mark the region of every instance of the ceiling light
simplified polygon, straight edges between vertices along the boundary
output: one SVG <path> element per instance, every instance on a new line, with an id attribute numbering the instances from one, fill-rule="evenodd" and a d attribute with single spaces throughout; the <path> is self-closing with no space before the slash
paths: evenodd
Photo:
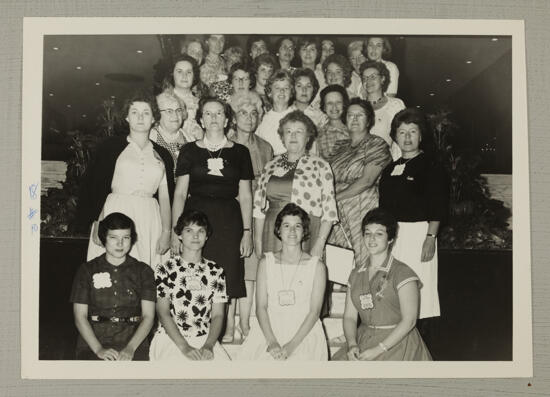
<path id="1" fill-rule="evenodd" d="M 49 96 L 52 97 L 55 95 L 53 93 L 49 93 Z"/>
<path id="2" fill-rule="evenodd" d="M 471 64 L 473 62 L 471 60 L 467 60 L 466 62 L 467 64 Z"/>
<path id="3" fill-rule="evenodd" d="M 117 98 L 113 95 L 112 94 L 111 99 L 114 99 Z"/>
<path id="4" fill-rule="evenodd" d="M 144 52 L 142 50 L 138 50 L 136 51 L 138 54 L 142 54 Z"/>
<path id="5" fill-rule="evenodd" d="M 82 68 L 82 66 L 76 66 L 76 68 L 77 70 L 81 70 Z"/>
<path id="6" fill-rule="evenodd" d="M 71 105 L 69 104 L 65 105 L 68 107 L 66 108 L 71 108 Z"/>
<path id="7" fill-rule="evenodd" d="M 421 106 L 419 105 L 417 105 L 416 108 L 421 108 Z"/>
<path id="8" fill-rule="evenodd" d="M 453 81 L 449 78 L 448 78 L 444 81 L 449 82 Z"/>
<path id="9" fill-rule="evenodd" d="M 96 82 L 95 85 L 98 86 L 101 84 L 98 82 Z"/>
<path id="10" fill-rule="evenodd" d="M 499 41 L 497 40 L 499 39 L 495 37 L 491 39 L 493 42 Z"/>
<path id="11" fill-rule="evenodd" d="M 56 47 L 51 48 L 55 51 L 60 50 L 58 49 L 60 48 Z"/>
<path id="12" fill-rule="evenodd" d="M 435 96 L 435 93 L 429 93 L 430 96 Z"/>
<path id="13" fill-rule="evenodd" d="M 88 116 L 86 114 L 82 114 L 82 118 L 86 118 Z"/>

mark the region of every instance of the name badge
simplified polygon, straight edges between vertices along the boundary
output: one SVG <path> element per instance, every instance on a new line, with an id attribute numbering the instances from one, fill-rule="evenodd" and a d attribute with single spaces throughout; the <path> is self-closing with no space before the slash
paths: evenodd
<path id="1" fill-rule="evenodd" d="M 203 286 L 202 281 L 201 283 L 200 277 L 194 276 L 187 278 L 186 283 L 188 289 L 194 291 L 201 290 Z"/>
<path id="2" fill-rule="evenodd" d="M 282 306 L 287 306 L 294 305 L 295 303 L 295 295 L 294 290 L 279 290 L 278 293 L 279 305 Z"/>
<path id="3" fill-rule="evenodd" d="M 362 310 L 366 310 L 374 308 L 372 294 L 370 293 L 367 294 L 363 294 L 359 295 L 360 302 L 361 308 Z"/>

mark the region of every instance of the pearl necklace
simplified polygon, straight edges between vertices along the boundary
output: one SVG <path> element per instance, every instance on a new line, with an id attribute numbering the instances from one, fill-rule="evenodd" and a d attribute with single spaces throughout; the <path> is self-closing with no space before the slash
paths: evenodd
<path id="1" fill-rule="evenodd" d="M 227 137 L 224 136 L 222 140 L 218 143 L 213 143 L 209 141 L 206 135 L 205 135 L 203 139 L 203 143 L 205 147 L 205 148 L 211 152 L 215 152 L 223 148 L 227 143 L 228 142 Z"/>

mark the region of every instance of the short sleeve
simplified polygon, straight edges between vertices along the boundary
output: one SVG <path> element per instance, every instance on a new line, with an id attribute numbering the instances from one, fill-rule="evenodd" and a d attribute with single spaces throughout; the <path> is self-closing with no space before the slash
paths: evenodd
<path id="1" fill-rule="evenodd" d="M 398 91 L 398 87 L 399 71 L 397 67 L 393 62 L 388 61 L 385 63 L 387 67 L 390 74 L 390 82 L 387 89 L 386 93 L 396 95 Z"/>
<path id="2" fill-rule="evenodd" d="M 72 289 L 70 298 L 70 302 L 74 303 L 89 304 L 90 298 L 90 274 L 87 263 L 83 263 L 79 268 L 77 272 L 73 281 Z"/>
<path id="3" fill-rule="evenodd" d="M 183 145 L 178 156 L 176 168 L 176 177 L 190 174 L 192 165 L 192 154 L 191 150 L 193 149 L 194 143 Z"/>
<path id="4" fill-rule="evenodd" d="M 242 151 L 239 155 L 240 159 L 240 180 L 253 180 L 255 179 L 253 170 L 252 163 L 249 150 L 244 146 L 240 145 Z"/>
<path id="5" fill-rule="evenodd" d="M 322 187 L 321 197 L 322 211 L 322 220 L 332 223 L 337 223 L 339 219 L 338 216 L 334 187 L 334 177 L 330 165 L 323 160 L 319 158 L 317 159 L 320 171 L 320 183 Z"/>
<path id="6" fill-rule="evenodd" d="M 156 302 L 156 292 L 155 275 L 153 271 L 149 266 L 144 263 L 140 263 L 143 265 L 141 272 L 141 289 L 140 294 L 141 300 L 145 300 L 149 301 Z"/>
<path id="7" fill-rule="evenodd" d="M 222 268 L 220 266 L 216 281 L 214 283 L 214 290 L 212 302 L 215 303 L 224 303 L 228 302 L 228 299 L 226 291 L 226 281 L 225 274 Z"/>
<path id="8" fill-rule="evenodd" d="M 419 278 L 415 272 L 408 266 L 402 263 L 395 263 L 392 265 L 393 277 L 393 286 L 395 290 L 399 290 L 402 286 L 410 282 L 417 282 L 418 288 L 421 288 L 422 284 Z"/>
<path id="9" fill-rule="evenodd" d="M 170 280 L 170 273 L 169 271 L 172 266 L 169 260 L 164 264 L 160 264 L 156 269 L 154 273 L 155 284 L 156 288 L 156 294 L 157 298 L 162 298 L 169 297 L 170 290 L 174 287 L 173 281 L 175 280 Z"/>

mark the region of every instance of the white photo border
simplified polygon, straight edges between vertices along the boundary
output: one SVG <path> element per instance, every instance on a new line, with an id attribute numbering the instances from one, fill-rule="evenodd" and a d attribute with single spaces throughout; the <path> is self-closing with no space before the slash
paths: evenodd
<path id="1" fill-rule="evenodd" d="M 25 378 L 46 379 L 205 379 L 282 378 L 442 378 L 533 377 L 532 323 L 528 132 L 524 22 L 520 20 L 389 19 L 299 18 L 24 18 L 23 49 L 22 174 L 21 216 L 22 234 L 21 259 L 21 376 Z M 204 34 L 217 32 L 227 34 L 308 34 L 367 35 L 371 33 L 391 35 L 454 35 L 461 36 L 488 35 L 508 35 L 512 37 L 512 76 L 513 218 L 513 361 L 433 362 L 364 362 L 358 363 L 336 362 L 275 362 L 271 363 L 255 362 L 192 362 L 174 365 L 155 362 L 113 362 L 51 361 L 38 359 L 39 329 L 39 255 L 40 233 L 35 227 L 39 214 L 31 216 L 32 210 L 39 210 L 40 200 L 43 57 L 44 35 L 131 34 Z"/>

